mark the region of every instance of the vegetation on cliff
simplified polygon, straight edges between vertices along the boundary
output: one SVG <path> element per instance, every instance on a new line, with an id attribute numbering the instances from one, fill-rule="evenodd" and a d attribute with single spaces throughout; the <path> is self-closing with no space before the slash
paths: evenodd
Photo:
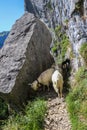
<path id="1" fill-rule="evenodd" d="M 80 49 L 80 53 L 84 60 L 87 65 L 87 43 L 85 43 L 83 44 L 82 45 Z"/>
<path id="2" fill-rule="evenodd" d="M 69 46 L 70 46 L 69 38 L 67 37 L 66 33 L 62 31 L 62 27 L 60 25 L 55 28 L 56 40 L 54 40 L 54 45 L 52 49 L 53 54 L 54 53 L 57 51 L 58 52 L 59 50 L 60 54 L 59 52 L 57 56 L 58 60 L 58 64 L 59 62 L 61 64 L 65 58 L 65 55 Z"/>
<path id="3" fill-rule="evenodd" d="M 76 82 L 74 86 L 73 87 L 73 88 L 69 94 L 66 99 L 68 105 L 68 109 L 70 113 L 70 117 L 72 124 L 72 130 L 86 130 L 87 128 L 87 106 L 86 108 L 87 104 L 87 70 L 85 68 L 81 67 L 76 74 L 75 78 L 76 80 Z"/>

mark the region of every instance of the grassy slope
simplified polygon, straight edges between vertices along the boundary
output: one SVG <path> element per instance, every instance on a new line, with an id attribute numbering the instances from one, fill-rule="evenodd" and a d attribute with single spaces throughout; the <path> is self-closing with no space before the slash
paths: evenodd
<path id="1" fill-rule="evenodd" d="M 84 68 L 80 68 L 78 72 L 77 73 L 75 79 L 76 77 L 76 86 L 74 86 L 73 90 L 70 92 L 66 99 L 68 107 L 68 109 L 70 113 L 70 117 L 72 124 L 72 130 L 87 130 L 87 70 Z"/>
<path id="2" fill-rule="evenodd" d="M 6 121 L 5 125 L 2 126 L 2 130 L 43 130 L 43 125 L 46 111 L 47 107 L 46 106 L 46 102 L 42 99 L 36 99 L 36 100 L 30 103 L 26 106 L 25 112 L 24 116 L 22 113 L 10 116 L 8 120 Z"/>

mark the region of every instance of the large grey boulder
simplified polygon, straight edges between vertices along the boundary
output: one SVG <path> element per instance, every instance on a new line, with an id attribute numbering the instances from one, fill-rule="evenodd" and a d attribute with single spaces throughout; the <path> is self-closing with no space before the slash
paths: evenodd
<path id="1" fill-rule="evenodd" d="M 31 92 L 30 88 L 31 87 L 27 84 L 33 82 L 39 75 L 40 73 L 51 66 L 53 62 L 53 59 L 50 54 L 50 50 L 51 36 L 49 31 L 45 25 L 39 19 L 34 17 L 35 16 L 29 13 L 25 13 L 20 19 L 16 21 L 16 22 L 13 26 L 11 31 L 3 47 L 0 51 L 0 96 L 1 96 L 9 101 L 9 102 L 13 107 L 15 106 L 19 106 L 25 102 Z"/>

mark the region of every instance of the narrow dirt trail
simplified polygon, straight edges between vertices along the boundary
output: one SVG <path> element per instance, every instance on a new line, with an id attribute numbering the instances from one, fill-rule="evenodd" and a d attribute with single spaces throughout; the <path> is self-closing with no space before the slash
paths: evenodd
<path id="1" fill-rule="evenodd" d="M 45 129 L 43 130 L 71 130 L 71 124 L 69 119 L 69 115 L 68 115 L 66 102 L 62 100 L 60 100 L 60 97 L 59 99 L 54 91 L 49 91 L 51 92 L 46 92 L 45 95 L 45 97 L 47 101 L 48 110 L 46 115 L 45 122 L 45 126 L 44 124 Z"/>

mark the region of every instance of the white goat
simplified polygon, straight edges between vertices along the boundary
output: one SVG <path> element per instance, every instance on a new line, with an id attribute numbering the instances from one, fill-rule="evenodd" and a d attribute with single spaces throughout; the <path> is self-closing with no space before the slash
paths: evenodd
<path id="1" fill-rule="evenodd" d="M 48 92 L 49 90 L 50 83 L 52 83 L 52 82 L 51 78 L 53 73 L 55 69 L 56 68 L 51 68 L 49 69 L 48 69 L 40 74 L 40 75 L 37 80 L 36 80 L 31 84 L 31 88 L 36 91 L 36 89 L 37 91 L 39 87 L 42 86 L 47 86 L 48 88 Z"/>
<path id="2" fill-rule="evenodd" d="M 52 74 L 52 81 L 54 89 L 60 98 L 62 98 L 62 94 L 63 86 L 63 78 L 61 74 L 58 70 L 54 70 L 56 71 Z"/>

